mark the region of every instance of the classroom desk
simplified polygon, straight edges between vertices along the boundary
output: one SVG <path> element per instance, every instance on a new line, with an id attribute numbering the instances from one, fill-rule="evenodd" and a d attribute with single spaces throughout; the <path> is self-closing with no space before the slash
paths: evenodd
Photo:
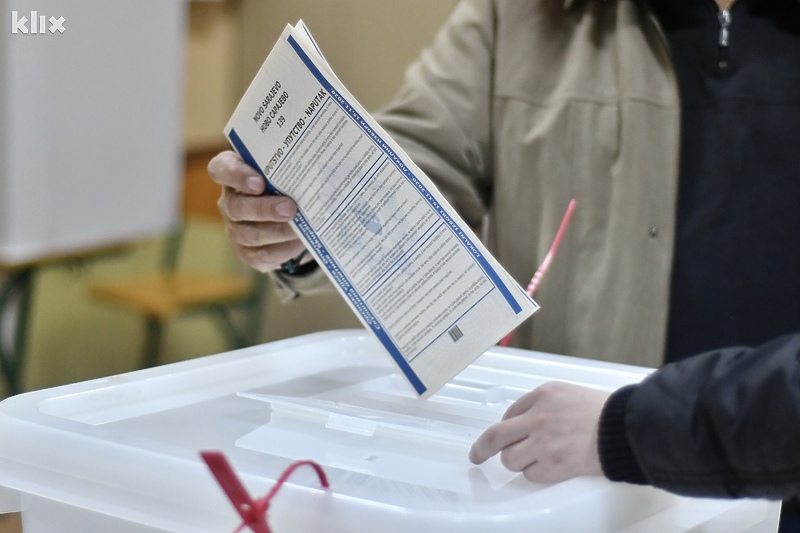
<path id="1" fill-rule="evenodd" d="M 20 382 L 30 304 L 33 275 L 37 267 L 34 263 L 16 266 L 0 264 L 0 322 L 0 359 L 8 395 L 14 395 L 21 391 Z"/>
<path id="2" fill-rule="evenodd" d="M 115 244 L 78 252 L 60 255 L 54 255 L 23 262 L 6 262 L 0 258 L 0 365 L 5 383 L 7 396 L 14 395 L 22 391 L 22 374 L 30 315 L 31 299 L 34 287 L 34 280 L 38 271 L 46 267 L 59 266 L 80 265 L 99 257 L 121 252 L 131 244 Z"/>

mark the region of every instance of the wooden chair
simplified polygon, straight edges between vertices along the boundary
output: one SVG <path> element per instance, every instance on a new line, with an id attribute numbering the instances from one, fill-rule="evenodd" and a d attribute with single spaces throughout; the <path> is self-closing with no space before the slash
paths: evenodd
<path id="1" fill-rule="evenodd" d="M 205 313 L 213 315 L 232 349 L 255 344 L 259 341 L 267 288 L 267 277 L 254 271 L 249 275 L 238 273 L 209 272 L 178 266 L 188 220 L 199 218 L 211 219 L 222 222 L 216 204 L 220 189 L 207 176 L 206 166 L 213 153 L 187 155 L 183 201 L 184 227 L 167 238 L 160 267 L 155 272 L 93 283 L 90 289 L 93 298 L 142 315 L 145 321 L 146 337 L 141 363 L 142 368 L 159 364 L 163 332 L 167 322 L 185 314 L 194 313 Z"/>

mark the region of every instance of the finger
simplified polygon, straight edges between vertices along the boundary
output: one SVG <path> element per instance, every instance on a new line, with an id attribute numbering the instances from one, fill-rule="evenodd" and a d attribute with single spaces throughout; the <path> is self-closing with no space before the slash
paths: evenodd
<path id="1" fill-rule="evenodd" d="M 234 251 L 239 260 L 251 267 L 259 271 L 264 273 L 277 270 L 281 264 L 298 255 L 302 252 L 305 247 L 299 239 L 283 243 L 261 247 L 249 247 L 238 245 L 234 245 Z"/>
<path id="2" fill-rule="evenodd" d="M 535 461 L 530 464 L 521 471 L 524 477 L 531 482 L 552 484 L 561 482 L 583 474 L 582 472 L 576 472 L 558 465 L 551 464 L 541 461 Z"/>
<path id="3" fill-rule="evenodd" d="M 258 247 L 298 240 L 298 236 L 289 224 L 284 222 L 236 222 L 225 219 L 225 230 L 229 240 L 235 244 L 247 247 Z"/>
<path id="4" fill-rule="evenodd" d="M 501 464 L 510 471 L 515 472 L 521 472 L 538 462 L 535 446 L 532 437 L 529 436 L 504 448 L 500 453 Z"/>
<path id="5" fill-rule="evenodd" d="M 520 471 L 527 480 L 536 483 L 554 483 L 562 481 L 569 478 L 565 478 L 562 476 L 556 475 L 543 466 L 539 461 L 534 461 Z"/>
<path id="6" fill-rule="evenodd" d="M 539 395 L 536 388 L 532 391 L 528 392 L 519 398 L 507 409 L 502 418 L 502 420 L 507 420 L 528 411 L 536 401 Z"/>
<path id="7" fill-rule="evenodd" d="M 513 472 L 521 472 L 527 480 L 543 483 L 553 483 L 565 480 L 585 472 L 580 468 L 580 464 L 572 449 L 551 448 L 540 437 L 538 433 L 503 449 L 500 455 L 501 462 L 505 468 Z"/>
<path id="8" fill-rule="evenodd" d="M 294 201 L 287 197 L 281 196 L 255 196 L 242 194 L 229 187 L 225 187 L 218 202 L 218 207 L 224 219 L 239 222 L 285 222 L 291 220 L 297 213 L 297 207 Z"/>
<path id="9" fill-rule="evenodd" d="M 524 424 L 520 423 L 518 419 L 512 419 L 495 424 L 487 429 L 473 444 L 469 453 L 469 460 L 474 464 L 481 464 L 507 447 L 518 442 L 527 437 L 528 433 L 527 429 Z"/>
<path id="10" fill-rule="evenodd" d="M 266 184 L 260 175 L 257 170 L 246 164 L 235 152 L 229 151 L 225 151 L 212 158 L 207 167 L 208 173 L 211 179 L 223 187 L 229 187 L 241 193 L 255 195 L 260 195 L 264 192 Z"/>

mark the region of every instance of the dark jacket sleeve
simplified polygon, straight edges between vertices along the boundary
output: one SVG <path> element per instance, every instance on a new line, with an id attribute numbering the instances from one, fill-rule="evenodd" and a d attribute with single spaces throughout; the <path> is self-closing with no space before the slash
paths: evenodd
<path id="1" fill-rule="evenodd" d="M 642 383 L 622 388 L 611 395 L 601 415 L 598 446 L 604 472 L 611 480 L 653 485 L 682 495 L 720 497 L 753 497 L 782 500 L 800 494 L 800 334 L 782 337 L 757 348 L 729 348 L 710 352 L 667 365 L 646 378 Z"/>

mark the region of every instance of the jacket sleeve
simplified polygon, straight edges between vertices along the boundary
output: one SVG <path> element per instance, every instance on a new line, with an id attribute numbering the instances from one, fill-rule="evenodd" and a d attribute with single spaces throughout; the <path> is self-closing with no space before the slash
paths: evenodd
<path id="1" fill-rule="evenodd" d="M 460 2 L 438 33 L 433 43 L 406 72 L 404 85 L 392 103 L 377 113 L 375 118 L 403 148 L 414 162 L 429 176 L 470 226 L 478 228 L 486 211 L 491 192 L 491 138 L 490 129 L 494 32 L 494 11 L 492 3 L 486 0 L 465 0 Z"/>
<path id="2" fill-rule="evenodd" d="M 756 348 L 730 348 L 710 352 L 665 366 L 639 384 L 622 388 L 611 395 L 601 415 L 598 445 L 603 472 L 612 480 L 652 485 L 678 494 L 711 497 L 750 497 L 781 499 L 800 494 L 800 367 L 800 333 L 782 337 Z"/>
<path id="3" fill-rule="evenodd" d="M 271 279 L 275 291 L 281 302 L 285 303 L 297 299 L 304 295 L 323 294 L 334 293 L 336 289 L 333 284 L 321 268 L 316 268 L 307 275 L 299 276 L 295 276 L 287 275 L 278 270 L 267 273 Z"/>

